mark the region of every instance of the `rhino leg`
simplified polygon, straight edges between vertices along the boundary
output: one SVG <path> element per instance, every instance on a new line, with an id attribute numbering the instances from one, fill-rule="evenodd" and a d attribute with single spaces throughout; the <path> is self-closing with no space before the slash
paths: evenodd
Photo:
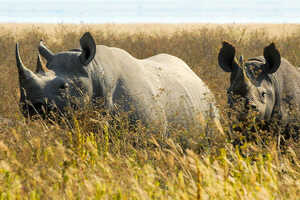
<path id="1" fill-rule="evenodd" d="M 217 118 L 215 118 L 214 121 L 217 128 L 221 134 L 225 136 L 225 134 L 222 126 L 219 119 Z"/>
<path id="2" fill-rule="evenodd" d="M 151 132 L 155 133 L 159 133 L 163 135 L 165 137 L 166 137 L 170 134 L 167 131 L 168 125 L 167 118 L 164 109 L 158 106 L 155 106 L 155 109 L 153 106 L 152 109 L 145 110 L 145 112 L 144 117 L 145 123 L 151 131 Z M 149 116 L 147 117 L 145 117 L 145 116 Z"/>
<path id="3" fill-rule="evenodd" d="M 108 111 L 109 113 L 114 114 L 116 111 L 116 107 L 113 102 L 113 96 L 111 92 L 110 92 L 106 95 L 105 100 L 105 107 Z"/>

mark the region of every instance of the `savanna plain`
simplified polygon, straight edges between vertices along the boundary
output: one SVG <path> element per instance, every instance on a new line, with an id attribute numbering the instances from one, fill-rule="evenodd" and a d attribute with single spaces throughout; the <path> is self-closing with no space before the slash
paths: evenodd
<path id="1" fill-rule="evenodd" d="M 300 67 L 300 24 L 228 24 L 224 25 L 202 24 L 107 24 L 100 25 L 84 24 L 77 25 L 65 24 L 0 24 L 0 191 L 0 199 L 173 199 L 300 199 L 300 145 L 298 129 L 287 129 L 274 123 L 266 129 L 258 126 L 253 117 L 243 122 L 228 118 L 226 90 L 229 85 L 229 74 L 222 71 L 218 66 L 217 57 L 223 39 L 237 46 L 237 56 L 242 54 L 245 58 L 262 55 L 264 47 L 271 42 L 275 43 L 281 54 L 296 67 Z M 160 53 L 168 53 L 183 59 L 192 69 L 209 87 L 215 95 L 222 115 L 222 124 L 226 135 L 221 134 L 212 127 L 202 132 L 194 132 L 175 130 L 167 137 L 157 134 L 146 134 L 145 128 L 139 125 L 134 131 L 129 127 L 127 118 L 121 114 L 111 123 L 112 118 L 101 111 L 88 106 L 73 112 L 72 120 L 58 123 L 40 120 L 30 121 L 23 117 L 18 107 L 19 95 L 18 75 L 15 58 L 15 42 L 20 42 L 21 56 L 25 65 L 35 71 L 38 52 L 37 47 L 41 38 L 54 53 L 79 47 L 79 39 L 85 31 L 91 32 L 97 43 L 121 48 L 138 58 L 144 58 Z"/>

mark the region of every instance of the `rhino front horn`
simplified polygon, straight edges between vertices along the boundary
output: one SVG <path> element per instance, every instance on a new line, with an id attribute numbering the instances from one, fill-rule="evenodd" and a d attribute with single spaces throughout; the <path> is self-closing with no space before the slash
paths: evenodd
<path id="1" fill-rule="evenodd" d="M 51 50 L 48 49 L 44 44 L 42 40 L 41 40 L 39 44 L 39 45 L 38 49 L 40 54 L 47 60 L 47 62 L 51 61 L 54 55 Z"/>
<path id="2" fill-rule="evenodd" d="M 245 65 L 240 66 L 242 67 L 243 75 L 245 82 L 248 86 L 252 84 L 252 83 L 246 71 L 247 70 Z"/>
<path id="3" fill-rule="evenodd" d="M 32 71 L 25 67 L 20 57 L 19 52 L 19 45 L 17 42 L 16 47 L 16 60 L 19 76 L 20 81 L 23 80 L 32 79 L 30 78 L 35 78 L 36 76 Z"/>

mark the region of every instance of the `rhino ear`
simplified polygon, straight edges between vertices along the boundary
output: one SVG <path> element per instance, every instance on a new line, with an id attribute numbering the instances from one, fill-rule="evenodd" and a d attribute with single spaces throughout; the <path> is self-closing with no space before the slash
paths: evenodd
<path id="1" fill-rule="evenodd" d="M 264 48 L 264 50 L 263 54 L 266 61 L 266 63 L 263 67 L 264 72 L 269 73 L 273 73 L 277 71 L 281 63 L 281 57 L 279 52 L 276 48 L 274 43 L 271 43 L 270 45 Z"/>
<path id="2" fill-rule="evenodd" d="M 47 48 L 44 44 L 42 40 L 41 40 L 39 44 L 39 45 L 38 49 L 40 54 L 47 60 L 47 62 L 51 61 L 54 55 L 52 51 Z"/>
<path id="3" fill-rule="evenodd" d="M 79 58 L 80 58 L 80 62 L 84 65 L 88 65 L 93 59 L 96 53 L 96 45 L 94 40 L 92 36 L 89 32 L 87 32 L 81 37 L 80 42 L 80 43 L 82 50 L 82 52 Z"/>
<path id="4" fill-rule="evenodd" d="M 235 47 L 229 43 L 223 40 L 222 47 L 219 52 L 218 57 L 218 62 L 220 67 L 226 72 L 232 72 L 234 71 L 237 64 L 235 60 Z"/>

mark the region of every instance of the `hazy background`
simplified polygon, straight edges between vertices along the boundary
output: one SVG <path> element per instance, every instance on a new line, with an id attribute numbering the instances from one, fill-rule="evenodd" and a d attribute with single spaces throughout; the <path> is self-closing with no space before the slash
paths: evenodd
<path id="1" fill-rule="evenodd" d="M 0 22 L 34 22 L 57 23 L 123 23 L 156 22 L 169 23 L 192 22 L 232 23 L 254 22 L 265 23 L 300 23 L 300 0 L 250 0 L 170 0 L 38 0 L 0 0 Z"/>

